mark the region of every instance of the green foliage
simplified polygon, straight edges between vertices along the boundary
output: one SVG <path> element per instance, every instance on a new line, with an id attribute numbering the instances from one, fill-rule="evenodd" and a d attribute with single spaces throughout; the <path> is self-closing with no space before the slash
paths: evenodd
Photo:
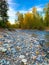
<path id="1" fill-rule="evenodd" d="M 20 28 L 23 29 L 36 29 L 41 30 L 45 29 L 46 26 L 49 26 L 49 3 L 46 8 L 44 6 L 44 10 L 43 14 L 45 14 L 44 18 L 45 16 L 44 20 L 41 12 L 40 14 L 39 12 L 38 12 L 36 7 L 33 7 L 32 9 L 32 13 L 28 12 L 24 14 L 23 14 L 19 12 L 17 12 L 18 20 L 16 21 L 19 21 L 19 25 L 17 26 L 17 23 L 16 26 Z"/>
<path id="2" fill-rule="evenodd" d="M 8 17 L 7 13 L 8 9 L 8 5 L 6 0 L 0 0 L 0 17 L 2 18 L 2 22 L 0 19 L 0 25 L 1 27 L 5 27 L 6 25 L 7 20 L 8 22 Z"/>
<path id="3" fill-rule="evenodd" d="M 4 27 L 6 27 L 4 22 L 2 21 L 0 21 L 0 27 L 6 28 Z"/>
<path id="4" fill-rule="evenodd" d="M 41 30 L 46 29 L 44 28 L 48 26 L 49 28 L 49 5 L 48 3 L 47 7 L 44 8 L 44 15 L 45 13 L 44 20 L 42 14 L 40 13 L 39 15 L 39 12 L 38 12 L 36 7 L 33 7 L 32 12 L 33 13 L 28 12 L 24 14 L 23 14 L 19 12 L 16 13 L 18 14 L 16 14 L 18 18 L 15 23 L 16 24 L 12 24 L 12 25 L 8 22 L 6 21 L 8 21 L 8 17 L 7 13 L 8 9 L 8 5 L 6 0 L 0 0 L 0 18 L 1 16 L 2 20 L 0 20 L 0 27 L 3 26 L 1 27 L 6 27 L 10 29 L 11 27 L 11 29 L 15 28 L 26 29 L 36 29 Z M 3 5 L 4 3 L 4 7 L 2 7 Z M 40 16 L 40 14 L 41 14 L 41 15 Z"/>
<path id="5" fill-rule="evenodd" d="M 19 23 L 19 28 L 24 29 L 36 29 L 43 30 L 45 26 L 44 27 L 44 22 L 42 16 L 39 16 L 41 15 L 37 12 L 36 8 L 33 8 L 33 9 L 32 13 L 29 13 L 29 12 L 23 15 L 24 14 L 19 13 L 18 19 Z M 35 9 L 35 13 L 34 11 Z M 17 25 L 16 24 L 16 26 L 17 26 Z"/>
<path id="6" fill-rule="evenodd" d="M 49 26 L 49 3 L 48 3 L 46 8 L 44 9 L 46 9 L 45 12 L 45 19 L 44 19 L 46 27 L 47 26 Z"/>

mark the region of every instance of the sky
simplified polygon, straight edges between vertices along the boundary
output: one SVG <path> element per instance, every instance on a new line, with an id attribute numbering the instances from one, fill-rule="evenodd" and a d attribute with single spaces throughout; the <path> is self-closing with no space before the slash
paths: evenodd
<path id="1" fill-rule="evenodd" d="M 29 11 L 30 13 L 33 7 L 35 7 L 37 8 L 37 11 L 42 12 L 43 8 L 45 5 L 45 4 L 49 3 L 49 0 L 8 0 L 9 7 L 8 14 L 10 23 L 12 24 L 16 21 L 14 20 L 18 18 L 16 18 L 16 14 L 19 10 L 19 12 L 24 14 L 25 13 Z"/>

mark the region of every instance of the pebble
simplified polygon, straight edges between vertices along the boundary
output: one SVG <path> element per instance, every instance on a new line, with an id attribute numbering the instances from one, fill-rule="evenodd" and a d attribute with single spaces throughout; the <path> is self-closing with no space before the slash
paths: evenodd
<path id="1" fill-rule="evenodd" d="M 21 47 L 17 46 L 16 49 L 21 51 Z"/>
<path id="2" fill-rule="evenodd" d="M 42 57 L 43 56 L 39 55 L 38 56 L 36 59 L 37 61 L 42 63 L 43 61 Z"/>
<path id="3" fill-rule="evenodd" d="M 6 48 L 2 47 L 0 47 L 0 52 L 6 52 L 8 50 Z"/>
<path id="4" fill-rule="evenodd" d="M 39 55 L 39 51 L 36 51 L 36 54 Z"/>
<path id="5" fill-rule="evenodd" d="M 15 32 L 11 32 L 7 30 L 7 31 L 3 33 L 4 32 L 1 33 L 0 31 L 0 65 L 49 65 L 49 47 L 48 49 L 47 47 L 45 52 L 45 48 L 43 43 L 45 42 L 45 40 L 36 38 L 31 36 L 30 34 L 23 32 L 20 31 L 22 30 L 18 30 Z M 2 53 L 3 53 L 3 54 L 2 55 Z M 4 55 L 4 53 L 5 53 L 5 54 Z"/>
<path id="6" fill-rule="evenodd" d="M 22 59 L 26 57 L 24 55 L 20 55 L 20 56 L 18 57 Z"/>
<path id="7" fill-rule="evenodd" d="M 3 38 L 3 35 L 0 35 L 0 38 Z"/>
<path id="8" fill-rule="evenodd" d="M 36 60 L 37 56 L 33 56 L 32 59 L 35 60 Z"/>
<path id="9" fill-rule="evenodd" d="M 27 65 L 27 60 L 26 59 L 22 59 L 21 61 L 21 65 L 23 62 L 23 65 Z"/>

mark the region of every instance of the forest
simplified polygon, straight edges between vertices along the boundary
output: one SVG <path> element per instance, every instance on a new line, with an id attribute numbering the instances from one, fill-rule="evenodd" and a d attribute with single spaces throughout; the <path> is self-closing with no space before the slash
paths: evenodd
<path id="1" fill-rule="evenodd" d="M 34 7 L 32 8 L 32 12 L 28 12 L 24 14 L 19 12 L 19 10 L 16 14 L 17 19 L 15 20 L 15 24 L 12 24 L 8 21 L 8 17 L 9 18 L 7 14 L 8 8 L 9 7 L 7 2 L 6 1 L 6 0 L 4 2 L 1 0 L 0 1 L 0 27 L 6 28 L 10 28 L 23 29 L 34 29 L 43 30 L 47 28 L 49 28 L 49 3 L 44 5 L 47 5 L 44 7 L 42 12 L 38 12 L 36 7 Z M 2 1 L 2 2 L 1 3 L 1 1 Z M 4 5 L 4 6 L 3 7 L 3 5 Z"/>

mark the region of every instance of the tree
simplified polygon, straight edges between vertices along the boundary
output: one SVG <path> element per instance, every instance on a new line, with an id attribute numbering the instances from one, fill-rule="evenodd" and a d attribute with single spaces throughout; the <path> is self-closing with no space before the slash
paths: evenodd
<path id="1" fill-rule="evenodd" d="M 8 9 L 8 5 L 7 0 L 0 0 L 0 16 L 3 23 L 3 24 L 7 22 L 8 21 L 8 17 L 7 13 Z"/>
<path id="2" fill-rule="evenodd" d="M 32 26 L 33 29 L 44 29 L 43 20 L 42 15 L 41 17 L 39 12 L 38 12 L 36 7 L 33 7 L 32 12 L 33 17 Z"/>
<path id="3" fill-rule="evenodd" d="M 42 14 L 38 12 L 36 7 L 33 7 L 32 12 L 33 13 L 28 12 L 24 14 L 20 13 L 21 12 L 17 12 L 18 19 L 19 25 L 20 28 L 23 29 L 38 29 L 43 30 L 44 28 L 43 19 L 41 15 L 39 14 Z"/>
<path id="4" fill-rule="evenodd" d="M 45 9 L 45 18 L 46 26 L 49 26 L 49 2 L 47 6 Z"/>
<path id="5" fill-rule="evenodd" d="M 23 14 L 19 12 L 17 12 L 18 19 L 20 26 L 19 24 L 20 28 L 21 28 L 23 24 Z"/>

